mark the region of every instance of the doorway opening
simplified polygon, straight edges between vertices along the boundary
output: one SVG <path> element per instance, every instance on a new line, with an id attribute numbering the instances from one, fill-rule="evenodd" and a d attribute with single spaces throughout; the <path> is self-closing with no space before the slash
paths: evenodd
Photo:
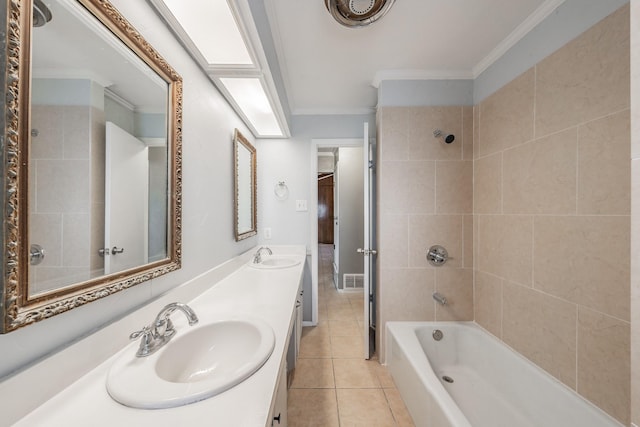
<path id="1" fill-rule="evenodd" d="M 374 351 L 375 339 L 375 297 L 372 298 L 371 273 L 371 255 L 369 235 L 366 231 L 372 217 L 369 188 L 372 183 L 369 157 L 374 152 L 369 148 L 368 127 L 365 123 L 365 139 L 313 140 L 311 153 L 312 193 L 310 200 L 310 224 L 312 299 L 312 321 L 304 326 L 316 326 L 319 320 L 329 320 L 330 325 L 336 327 L 338 318 L 332 319 L 328 309 L 326 294 L 328 289 L 336 299 L 344 299 L 343 306 L 349 304 L 356 314 L 363 346 L 356 345 L 364 350 L 364 358 L 369 359 Z M 318 310 L 318 299 L 325 300 L 321 305 L 322 312 Z M 339 316 L 346 313 L 334 313 L 333 317 Z M 326 264 L 330 258 L 330 267 Z"/>
<path id="2" fill-rule="evenodd" d="M 317 179 L 318 201 L 318 244 L 329 244 L 333 246 L 333 280 L 335 288 L 340 292 L 353 291 L 362 291 L 364 271 L 362 256 L 357 249 L 363 247 L 364 239 L 364 181 L 363 150 L 362 146 L 324 147 L 318 149 L 318 175 Z M 359 282 L 360 286 L 356 287 Z"/>

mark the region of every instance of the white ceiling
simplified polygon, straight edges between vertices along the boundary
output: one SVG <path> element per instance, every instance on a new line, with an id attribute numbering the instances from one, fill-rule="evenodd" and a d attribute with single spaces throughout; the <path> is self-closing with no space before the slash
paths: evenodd
<path id="1" fill-rule="evenodd" d="M 346 28 L 337 23 L 326 10 L 323 0 L 264 0 L 288 99 L 292 114 L 359 114 L 372 112 L 377 102 L 377 82 L 386 79 L 471 79 L 476 77 L 503 53 L 542 20 L 555 10 L 565 0 L 397 0 L 387 15 L 372 25 L 364 28 Z"/>
<path id="2" fill-rule="evenodd" d="M 137 110 L 147 112 L 165 112 L 168 96 L 166 83 L 148 66 L 138 58 L 113 35 L 101 25 L 81 6 L 75 2 L 67 0 L 50 0 L 46 2 L 52 14 L 52 20 L 42 27 L 34 28 L 32 35 L 32 72 L 34 78 L 71 79 L 90 79 L 107 88 Z"/>

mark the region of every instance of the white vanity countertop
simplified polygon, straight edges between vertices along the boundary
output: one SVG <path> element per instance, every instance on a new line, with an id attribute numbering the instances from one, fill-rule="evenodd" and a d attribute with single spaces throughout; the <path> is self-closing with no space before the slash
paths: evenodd
<path id="1" fill-rule="evenodd" d="M 172 426 L 207 426 L 260 427 L 272 425 L 269 417 L 282 359 L 286 358 L 287 344 L 299 285 L 301 280 L 306 257 L 303 247 L 292 255 L 301 260 L 300 264 L 290 268 L 267 270 L 259 270 L 245 265 L 190 302 L 183 300 L 197 313 L 201 323 L 228 315 L 236 317 L 247 316 L 264 320 L 272 327 L 275 335 L 275 348 L 264 366 L 245 381 L 220 394 L 199 402 L 175 408 L 149 410 L 129 408 L 118 403 L 111 398 L 106 389 L 106 377 L 112 362 L 124 352 L 130 352 L 133 358 L 138 345 L 137 341 L 126 347 L 19 421 L 14 426 Z M 182 313 L 176 312 L 171 317 L 177 330 L 176 338 L 190 328 Z M 131 324 L 131 333 L 144 325 Z M 158 304 L 157 312 L 165 305 Z"/>

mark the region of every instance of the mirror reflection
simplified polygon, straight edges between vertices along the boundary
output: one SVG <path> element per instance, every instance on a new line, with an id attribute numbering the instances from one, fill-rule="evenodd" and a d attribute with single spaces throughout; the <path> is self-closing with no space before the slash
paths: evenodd
<path id="1" fill-rule="evenodd" d="M 33 296 L 54 291 L 79 282 L 137 267 L 167 257 L 167 208 L 168 174 L 167 138 L 168 84 L 126 46 L 75 1 L 55 0 L 44 4 L 39 1 L 34 2 L 34 27 L 32 33 L 32 64 L 29 160 L 30 169 L 29 192 L 29 240 L 31 256 L 29 272 L 29 295 Z"/>
<path id="2" fill-rule="evenodd" d="M 4 117 L 11 120 L 0 120 L 3 129 L 5 162 L 0 166 L 3 176 L 3 206 L 4 280 L 0 289 L 0 333 L 6 333 L 110 295 L 180 268 L 181 262 L 182 78 L 107 0 L 26 0 L 6 3 L 6 16 L 10 30 L 7 35 L 5 56 L 0 58 L 6 67 Z"/>
<path id="3" fill-rule="evenodd" d="M 234 136 L 234 154 L 235 184 L 235 235 L 237 241 L 257 234 L 256 217 L 256 149 L 236 128 Z"/>

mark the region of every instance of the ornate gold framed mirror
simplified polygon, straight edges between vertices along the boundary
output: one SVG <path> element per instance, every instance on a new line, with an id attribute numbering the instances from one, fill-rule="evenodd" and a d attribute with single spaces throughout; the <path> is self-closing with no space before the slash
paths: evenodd
<path id="1" fill-rule="evenodd" d="M 107 0 L 102 0 L 14 0 L 5 2 L 6 51 L 2 52 L 3 78 L 1 89 L 6 100 L 0 125 L 3 137 L 0 168 L 4 193 L 0 200 L 4 217 L 1 231 L 3 243 L 0 333 L 5 333 L 80 306 L 180 268 L 181 264 L 181 192 L 182 78 Z"/>
<path id="2" fill-rule="evenodd" d="M 257 198 L 256 194 L 257 190 L 256 183 L 257 156 L 255 147 L 246 139 L 238 129 L 235 129 L 234 136 L 234 156 L 235 198 L 234 209 L 235 229 L 234 227 L 236 241 L 242 240 L 257 234 Z"/>

